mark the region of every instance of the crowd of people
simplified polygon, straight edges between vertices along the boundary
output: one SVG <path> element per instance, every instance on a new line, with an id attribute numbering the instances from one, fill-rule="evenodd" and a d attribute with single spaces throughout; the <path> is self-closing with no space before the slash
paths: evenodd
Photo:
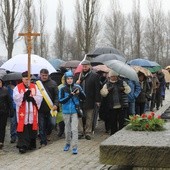
<path id="1" fill-rule="evenodd" d="M 160 71 L 153 73 L 151 77 L 147 77 L 143 72 L 138 71 L 139 82 L 128 79 L 124 77 L 120 77 L 118 73 L 112 70 L 107 73 L 102 71 L 97 72 L 93 70 L 90 61 L 84 60 L 82 63 L 82 69 L 81 73 L 75 75 L 72 70 L 67 70 L 63 75 L 61 83 L 60 85 L 54 80 L 51 79 L 47 69 L 42 69 L 38 78 L 42 84 L 41 88 L 34 82 L 30 82 L 27 71 L 22 73 L 22 81 L 20 82 L 11 81 L 7 83 L 0 79 L 0 149 L 4 147 L 5 131 L 8 117 L 10 117 L 10 125 L 11 143 L 17 142 L 16 145 L 19 150 L 19 153 L 25 153 L 29 150 L 36 149 L 37 136 L 40 138 L 40 148 L 47 146 L 51 134 L 56 125 L 55 116 L 51 113 L 56 110 L 62 119 L 58 123 L 59 131 L 58 136 L 61 137 L 65 132 L 65 145 L 63 149 L 65 152 L 72 148 L 72 154 L 78 154 L 78 140 L 83 138 L 87 140 L 92 140 L 92 132 L 94 129 L 94 119 L 105 121 L 105 132 L 112 135 L 122 128 L 126 125 L 126 119 L 131 115 L 139 114 L 140 115 L 148 111 L 158 110 L 163 104 L 165 97 L 166 84 L 164 74 Z M 83 111 L 83 116 L 79 117 L 77 108 L 81 108 Z M 53 104 L 50 108 L 48 102 L 48 96 Z M 41 91 L 46 90 L 47 96 Z M 95 117 L 96 112 L 100 114 Z"/>

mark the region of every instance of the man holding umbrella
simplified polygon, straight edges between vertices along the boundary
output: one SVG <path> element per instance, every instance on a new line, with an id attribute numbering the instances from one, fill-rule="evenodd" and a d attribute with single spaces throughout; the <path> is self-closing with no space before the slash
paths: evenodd
<path id="1" fill-rule="evenodd" d="M 83 108 L 85 113 L 85 117 L 83 119 L 79 119 L 79 139 L 83 137 L 85 134 L 85 138 L 88 140 L 91 140 L 92 126 L 93 119 L 94 115 L 94 109 L 95 105 L 100 105 L 101 98 L 100 93 L 100 84 L 99 75 L 91 70 L 91 66 L 90 61 L 86 60 L 85 60 L 81 63 L 82 67 L 82 73 L 80 73 L 80 79 L 77 80 L 76 83 L 81 85 L 86 95 L 86 98 L 84 102 L 83 103 Z"/>

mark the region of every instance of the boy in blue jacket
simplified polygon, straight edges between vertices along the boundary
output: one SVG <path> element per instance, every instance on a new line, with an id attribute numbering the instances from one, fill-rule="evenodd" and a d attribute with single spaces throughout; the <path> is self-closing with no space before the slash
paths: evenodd
<path id="1" fill-rule="evenodd" d="M 71 71 L 67 71 L 64 76 L 65 78 L 65 84 L 59 91 L 59 101 L 62 105 L 62 109 L 63 117 L 65 124 L 65 130 L 66 144 L 64 148 L 64 151 L 68 151 L 70 149 L 71 143 L 72 145 L 72 153 L 77 155 L 78 151 L 77 147 L 78 143 L 78 117 L 75 106 L 78 105 L 80 105 L 80 100 L 84 100 L 85 98 L 85 94 L 81 87 L 73 82 L 73 74 Z"/>

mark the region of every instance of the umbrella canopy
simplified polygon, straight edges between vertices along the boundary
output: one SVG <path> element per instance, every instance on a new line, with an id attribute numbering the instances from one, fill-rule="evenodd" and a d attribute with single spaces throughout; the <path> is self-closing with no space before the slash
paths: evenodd
<path id="1" fill-rule="evenodd" d="M 80 61 L 78 60 L 69 60 L 71 61 L 66 61 L 61 64 L 60 67 L 69 68 L 76 68 L 80 63 Z"/>
<path id="2" fill-rule="evenodd" d="M 18 72 L 14 72 L 16 73 L 9 73 L 5 75 L 4 74 L 3 80 L 6 81 L 17 80 L 21 80 L 22 78 L 22 73 Z"/>
<path id="3" fill-rule="evenodd" d="M 168 70 L 164 69 L 162 69 L 163 74 L 164 72 L 165 78 L 165 82 L 170 82 L 170 72 L 169 74 Z"/>
<path id="4" fill-rule="evenodd" d="M 6 70 L 1 68 L 0 69 L 0 78 L 2 79 L 4 76 L 5 75 L 7 74 Z"/>
<path id="5" fill-rule="evenodd" d="M 126 60 L 123 56 L 116 54 L 104 54 L 100 55 L 96 57 L 91 61 L 94 62 L 101 62 L 101 63 L 111 60 L 118 60 L 124 62 L 126 62 Z"/>
<path id="6" fill-rule="evenodd" d="M 143 67 L 139 66 L 131 66 L 138 74 L 139 71 L 145 74 L 145 76 L 150 77 L 152 77 L 152 73 L 147 69 Z"/>
<path id="7" fill-rule="evenodd" d="M 134 59 L 127 62 L 129 65 L 135 65 L 145 67 L 150 67 L 161 66 L 157 63 L 146 59 L 136 58 L 138 59 Z"/>
<path id="8" fill-rule="evenodd" d="M 100 71 L 107 73 L 111 70 L 105 65 L 96 65 L 98 66 L 94 66 L 93 69 L 93 70 Z"/>
<path id="9" fill-rule="evenodd" d="M 169 70 L 170 69 L 170 65 L 165 68 L 167 70 Z"/>
<path id="10" fill-rule="evenodd" d="M 133 65 L 140 66 L 144 67 L 148 69 L 153 73 L 154 72 L 156 72 L 162 69 L 160 65 L 157 63 L 156 62 L 145 59 L 137 58 L 139 59 L 134 59 L 128 62 L 129 65 Z"/>
<path id="11" fill-rule="evenodd" d="M 21 54 L 17 55 L 13 57 L 4 63 L 1 67 L 2 68 L 3 68 L 12 72 L 23 72 L 27 70 L 28 68 L 28 54 Z M 49 73 L 56 72 L 55 68 L 45 59 L 37 55 L 35 55 L 31 54 L 31 74 L 39 74 L 41 69 L 46 68 L 44 69 L 48 69 Z"/>
<path id="12" fill-rule="evenodd" d="M 123 76 L 131 80 L 138 81 L 139 81 L 136 71 L 130 66 L 127 64 L 121 61 L 117 60 L 109 60 L 111 61 L 107 61 L 103 63 L 111 69 L 117 72 L 118 74 Z"/>
<path id="13" fill-rule="evenodd" d="M 93 57 L 92 58 L 102 54 L 110 54 L 108 53 L 116 54 L 124 56 L 122 52 L 119 51 L 119 50 L 112 47 L 101 47 L 97 48 L 92 52 L 86 55 L 89 57 Z"/>
<path id="14" fill-rule="evenodd" d="M 59 69 L 61 64 L 64 62 L 63 60 L 55 58 L 56 59 L 50 59 L 49 61 L 52 66 L 56 69 Z"/>
<path id="15" fill-rule="evenodd" d="M 22 78 L 22 73 L 20 72 L 12 72 L 14 73 L 9 73 L 3 76 L 3 81 L 8 81 L 17 80 L 21 80 Z M 31 77 L 32 80 L 35 80 L 36 78 L 33 74 Z"/>

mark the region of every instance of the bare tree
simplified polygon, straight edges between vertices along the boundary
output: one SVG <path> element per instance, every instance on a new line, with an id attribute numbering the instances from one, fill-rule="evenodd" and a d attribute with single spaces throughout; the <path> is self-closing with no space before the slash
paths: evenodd
<path id="1" fill-rule="evenodd" d="M 148 4 L 149 14 L 149 18 L 147 19 L 145 33 L 145 46 L 146 54 L 149 58 L 149 59 L 158 61 L 158 62 L 160 61 L 162 57 L 160 54 L 162 50 L 163 46 L 162 48 L 164 37 L 163 33 L 164 23 L 164 16 L 162 12 L 161 1 L 159 5 L 157 1 L 152 1 L 152 3 Z"/>
<path id="2" fill-rule="evenodd" d="M 106 24 L 104 33 L 105 37 L 114 48 L 118 49 L 124 53 L 126 49 L 126 27 L 127 23 L 125 17 L 120 8 L 119 2 L 117 0 L 113 0 L 112 2 L 111 0 L 111 11 L 112 11 L 110 16 L 106 17 L 105 22 L 106 20 Z"/>
<path id="3" fill-rule="evenodd" d="M 57 11 L 57 22 L 56 22 L 57 24 L 55 34 L 55 38 L 53 48 L 54 51 L 56 56 L 62 59 L 63 59 L 64 53 L 64 45 L 66 32 L 65 25 L 65 21 L 63 13 L 63 8 L 61 0 L 59 0 Z"/>
<path id="4" fill-rule="evenodd" d="M 134 0 L 133 3 L 132 22 L 131 20 L 130 26 L 131 24 L 133 35 L 132 33 L 133 39 L 133 44 L 134 50 L 133 48 L 133 53 L 132 55 L 139 58 L 142 56 L 142 52 L 141 48 L 142 44 L 142 21 L 140 9 L 140 0 Z"/>
<path id="5" fill-rule="evenodd" d="M 40 8 L 39 20 L 40 22 L 40 27 L 39 27 L 41 35 L 40 38 L 40 45 L 39 49 L 40 49 L 39 55 L 42 57 L 46 58 L 48 55 L 49 49 L 47 48 L 49 48 L 48 44 L 49 42 L 49 38 L 48 34 L 45 30 L 46 21 L 45 10 L 44 12 L 45 8 L 44 10 L 45 5 L 42 3 L 42 0 L 39 0 Z"/>
<path id="6" fill-rule="evenodd" d="M 95 46 L 96 42 L 97 35 L 99 34 L 99 20 L 98 16 L 99 12 L 99 0 L 84 0 L 83 2 L 78 0 L 76 2 L 75 10 L 76 12 L 75 25 L 75 29 L 77 42 L 78 42 L 81 48 L 81 50 L 85 53 L 87 53 Z M 83 3 L 80 3 L 81 2 Z"/>
<path id="7" fill-rule="evenodd" d="M 16 41 L 18 37 L 17 33 L 16 32 L 19 26 L 20 21 L 21 17 L 21 12 L 20 14 L 21 6 L 21 0 L 0 0 L 0 27 L 1 31 L 0 35 L 5 45 L 6 46 L 8 59 L 9 59 L 12 57 L 13 47 L 14 49 L 14 44 Z"/>

